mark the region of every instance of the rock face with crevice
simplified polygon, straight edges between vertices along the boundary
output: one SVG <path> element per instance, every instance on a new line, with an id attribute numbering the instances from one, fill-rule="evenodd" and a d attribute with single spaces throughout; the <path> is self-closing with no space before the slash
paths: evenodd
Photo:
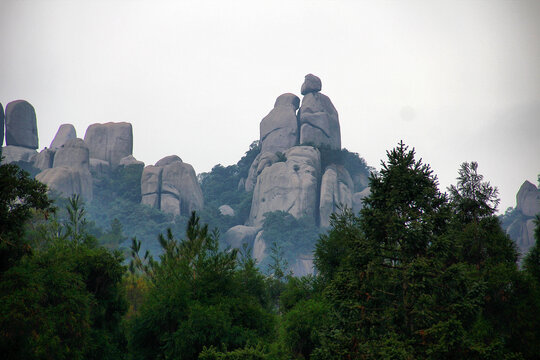
<path id="1" fill-rule="evenodd" d="M 534 224 L 535 216 L 540 213 L 540 190 L 535 185 L 528 181 L 525 181 L 521 186 L 516 196 L 516 206 L 514 210 L 511 214 L 512 218 L 512 222 L 508 225 L 504 225 L 509 223 L 504 220 L 504 216 L 502 222 L 504 226 L 506 226 L 506 232 L 516 244 L 521 255 L 521 260 L 527 254 L 529 250 L 535 243 L 534 232 L 535 226 Z"/>
<path id="2" fill-rule="evenodd" d="M 116 123 L 110 122 L 102 124 L 93 124 L 88 127 L 84 139 L 90 150 L 90 157 L 108 162 L 113 167 L 117 167 L 121 159 L 132 154 L 133 144 L 133 137 L 132 126 L 130 123 L 122 122 Z"/>
<path id="3" fill-rule="evenodd" d="M 299 144 L 309 144 L 319 146 L 328 146 L 329 148 L 338 150 L 341 149 L 341 145 L 340 128 L 338 114 L 330 99 L 324 94 L 317 92 L 309 92 L 304 97 L 299 112 L 300 133 Z"/>
<path id="4" fill-rule="evenodd" d="M 151 165 L 144 168 L 141 180 L 141 185 L 142 203 L 158 209 L 164 212 L 176 215 L 188 215 L 193 211 L 203 209 L 203 198 L 202 191 L 198 183 L 194 169 L 190 164 L 184 163 L 178 156 L 172 155 L 159 160 L 154 166 Z"/>
<path id="5" fill-rule="evenodd" d="M 298 124 L 296 114 L 297 109 L 299 108 L 300 100 L 296 95 L 289 93 L 280 95 L 276 100 L 274 107 L 266 117 L 261 120 L 260 127 L 260 136 L 261 152 L 283 152 L 298 143 Z"/>
<path id="6" fill-rule="evenodd" d="M 17 146 L 32 149 L 38 149 L 38 136 L 36 116 L 35 110 L 31 104 L 24 100 L 17 100 L 7 104 L 5 114 L 5 128 L 6 145 Z"/>
<path id="7" fill-rule="evenodd" d="M 264 214 L 273 211 L 285 211 L 297 218 L 305 216 L 310 217 L 316 222 L 318 195 L 318 184 L 321 170 L 320 155 L 318 150 L 310 146 L 295 146 L 285 152 L 286 162 L 277 162 L 264 169 L 258 177 L 253 196 L 252 205 L 248 225 L 255 226 L 261 226 L 264 221 Z"/>
<path id="8" fill-rule="evenodd" d="M 347 170 L 343 166 L 335 165 L 331 165 L 326 168 L 321 180 L 319 214 L 320 212 L 320 227 L 328 227 L 330 224 L 330 215 L 333 213 L 338 213 L 345 207 L 351 209 L 353 204 L 353 197 L 354 185 L 351 177 Z"/>
<path id="9" fill-rule="evenodd" d="M 249 170 L 247 178 L 244 185 L 247 192 L 253 191 L 257 182 L 257 178 L 260 174 L 265 168 L 270 166 L 278 161 L 278 157 L 275 153 L 269 152 L 260 152 L 256 157 L 252 163 Z"/>

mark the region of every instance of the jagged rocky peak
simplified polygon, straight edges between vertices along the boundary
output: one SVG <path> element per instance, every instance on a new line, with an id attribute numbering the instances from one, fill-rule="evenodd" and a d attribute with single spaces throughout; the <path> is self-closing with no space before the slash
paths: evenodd
<path id="1" fill-rule="evenodd" d="M 536 186 L 529 181 L 525 181 L 520 188 L 518 192 L 516 197 L 517 205 L 517 209 L 522 212 L 524 216 L 532 217 L 539 213 L 540 213 L 540 192 Z"/>
<path id="2" fill-rule="evenodd" d="M 337 150 L 341 149 L 341 142 L 339 118 L 338 113 L 331 101 L 327 96 L 319 92 L 322 87 L 320 79 L 312 74 L 307 74 L 301 91 L 304 96 L 300 107 L 298 116 L 300 127 L 300 131 L 299 144 L 310 144 L 316 146 L 326 146 Z"/>
<path id="3" fill-rule="evenodd" d="M 69 140 L 77 138 L 76 131 L 73 125 L 71 124 L 62 124 L 59 128 L 54 138 L 49 147 L 51 149 L 57 149 L 64 145 Z"/>
<path id="4" fill-rule="evenodd" d="M 6 145 L 17 146 L 32 149 L 37 149 L 39 144 L 38 139 L 37 123 L 35 110 L 31 104 L 24 100 L 17 100 L 7 104 L 5 115 L 5 127 Z"/>
<path id="5" fill-rule="evenodd" d="M 266 117 L 261 120 L 260 127 L 260 136 L 261 152 L 283 152 L 291 147 L 296 145 L 298 140 L 298 125 L 296 113 L 300 103 L 300 99 L 295 95 L 290 93 L 280 95 L 276 100 L 274 107 Z"/>
<path id="6" fill-rule="evenodd" d="M 202 209 L 204 204 L 202 191 L 196 177 L 195 171 L 191 165 L 183 162 L 177 155 L 171 155 L 160 160 L 154 165 L 146 166 L 143 171 L 141 181 L 141 185 L 142 203 L 174 215 L 189 215 L 192 211 Z"/>
<path id="7" fill-rule="evenodd" d="M 126 122 L 120 122 L 116 123 L 111 122 L 102 124 L 97 123 L 90 125 L 86 131 L 84 139 L 90 150 L 90 158 L 97 159 L 107 162 L 111 166 L 116 168 L 119 164 L 121 159 L 132 154 L 133 146 L 133 133 L 131 124 Z"/>

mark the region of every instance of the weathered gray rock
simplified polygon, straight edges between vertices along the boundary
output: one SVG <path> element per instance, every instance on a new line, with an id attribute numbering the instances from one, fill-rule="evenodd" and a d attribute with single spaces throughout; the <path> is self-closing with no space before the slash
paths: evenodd
<path id="1" fill-rule="evenodd" d="M 24 147 L 9 145 L 2 148 L 2 155 L 4 158 L 2 162 L 8 164 L 6 163 L 18 162 L 16 161 L 32 162 L 34 158 L 37 154 L 37 151 Z"/>
<path id="2" fill-rule="evenodd" d="M 193 211 L 203 209 L 203 195 L 193 167 L 189 164 L 184 163 L 180 160 L 165 165 L 162 174 L 162 186 L 161 190 L 162 196 L 161 210 L 165 212 L 181 215 L 188 215 Z M 164 202 L 164 199 L 171 199 L 170 201 Z M 173 199 L 177 199 L 177 206 Z"/>
<path id="3" fill-rule="evenodd" d="M 110 122 L 103 124 L 93 124 L 88 127 L 84 139 L 90 150 L 90 157 L 106 161 L 110 163 L 112 167 L 118 166 L 121 159 L 132 154 L 133 144 L 132 124 L 124 122 L 114 123 Z"/>
<path id="4" fill-rule="evenodd" d="M 333 213 L 339 212 L 346 207 L 351 209 L 353 205 L 353 197 L 354 185 L 351 177 L 347 170 L 343 166 L 335 165 L 331 165 L 326 168 L 321 180 L 320 201 L 319 211 L 320 215 L 320 227 L 328 227 L 330 224 L 330 215 Z"/>
<path id="5" fill-rule="evenodd" d="M 54 150 L 49 149 L 45 148 L 33 158 L 33 166 L 38 169 L 42 171 L 46 169 L 51 168 L 53 167 L 53 163 L 55 152 Z"/>
<path id="6" fill-rule="evenodd" d="M 264 213 L 275 211 L 285 211 L 297 218 L 305 216 L 312 217 L 315 222 L 315 216 L 317 212 L 318 198 L 318 181 L 320 174 L 320 154 L 318 150 L 310 146 L 296 146 L 286 151 L 285 155 L 288 161 L 278 162 L 264 169 L 258 177 L 254 191 L 251 210 L 248 225 L 260 226 L 264 223 Z"/>
<path id="7" fill-rule="evenodd" d="M 171 156 L 167 156 L 159 160 L 155 165 L 156 166 L 160 166 L 162 167 L 170 164 L 176 162 L 182 162 L 182 159 L 176 155 L 169 155 Z"/>
<path id="8" fill-rule="evenodd" d="M 203 197 L 201 188 L 197 181 L 196 175 L 192 166 L 183 162 L 178 156 L 168 156 L 157 162 L 155 166 L 147 166 L 143 171 L 141 182 L 142 203 L 172 214 L 179 215 L 188 215 L 193 211 L 202 209 L 203 205 Z"/>
<path id="9" fill-rule="evenodd" d="M 528 219 L 518 218 L 509 226 L 507 230 L 507 234 L 515 241 L 519 251 L 522 257 L 527 254 L 530 248 L 535 244 L 534 231 L 535 228 L 534 219 Z"/>
<path id="10" fill-rule="evenodd" d="M 90 158 L 89 163 L 90 170 L 92 174 L 96 175 L 100 175 L 107 174 L 110 172 L 111 168 L 109 162 L 100 159 Z"/>
<path id="11" fill-rule="evenodd" d="M 252 163 L 249 170 L 247 178 L 245 182 L 245 189 L 248 193 L 254 190 L 257 180 L 257 178 L 264 169 L 265 168 L 270 166 L 274 163 L 278 161 L 278 157 L 275 153 L 269 152 L 260 152 L 256 157 Z"/>
<path id="12" fill-rule="evenodd" d="M 252 246 L 257 234 L 261 231 L 261 227 L 246 226 L 242 225 L 238 225 L 231 228 L 225 233 L 223 238 L 226 244 L 228 244 L 232 248 L 242 249 L 242 244 L 247 244 L 248 246 Z"/>
<path id="13" fill-rule="evenodd" d="M 144 162 L 138 160 L 132 155 L 128 155 L 130 156 L 125 157 L 120 160 L 119 165 L 124 166 L 129 166 L 133 165 L 142 166 L 144 167 Z"/>
<path id="14" fill-rule="evenodd" d="M 70 140 L 77 138 L 76 131 L 73 125 L 71 124 L 62 124 L 59 128 L 53 140 L 50 145 L 50 149 L 55 149 L 59 148 L 65 144 Z"/>
<path id="15" fill-rule="evenodd" d="M 60 148 L 56 152 L 54 158 L 53 167 L 60 167 L 65 166 L 77 170 L 89 171 L 89 150 L 84 141 L 81 139 L 75 138 L 77 139 L 72 139 L 67 142 Z"/>
<path id="16" fill-rule="evenodd" d="M 80 195 L 85 201 L 92 201 L 92 176 L 88 170 L 78 170 L 70 167 L 62 166 L 50 168 L 43 171 L 36 175 L 36 179 L 48 185 L 49 188 L 61 193 L 64 197 L 69 197 L 75 194 Z"/>
<path id="17" fill-rule="evenodd" d="M 540 212 L 540 192 L 536 186 L 529 181 L 525 181 L 520 188 L 518 192 L 516 197 L 517 201 L 517 209 L 521 211 L 524 215 L 530 217 L 534 216 Z"/>
<path id="18" fill-rule="evenodd" d="M 224 204 L 226 205 L 221 205 L 218 209 L 221 215 L 226 216 L 234 216 L 235 214 L 235 212 L 233 208 L 228 205 Z"/>
<path id="19" fill-rule="evenodd" d="M 312 74 L 306 74 L 304 82 L 301 87 L 301 95 L 305 95 L 309 93 L 313 93 L 321 91 L 322 87 L 322 83 L 319 77 L 316 76 Z"/>
<path id="20" fill-rule="evenodd" d="M 261 152 L 283 152 L 293 146 L 297 145 L 298 141 L 298 123 L 296 113 L 297 108 L 298 110 L 300 100 L 295 94 L 287 93 L 279 96 L 276 100 L 274 107 L 266 117 L 261 120 L 260 127 L 260 136 Z"/>
<path id="21" fill-rule="evenodd" d="M 265 259 L 267 255 L 266 252 L 267 246 L 265 241 L 263 237 L 264 231 L 259 231 L 261 232 L 258 232 L 255 238 L 253 245 L 252 255 L 255 260 L 259 263 L 260 263 Z"/>
<path id="22" fill-rule="evenodd" d="M 7 104 L 5 115 L 6 139 L 6 145 L 20 146 L 32 149 L 38 149 L 38 137 L 36 116 L 35 111 L 32 105 L 26 101 L 22 100 L 17 100 Z"/>
<path id="23" fill-rule="evenodd" d="M 363 202 L 365 198 L 371 194 L 370 188 L 369 187 L 362 190 L 364 191 L 358 192 L 353 194 L 353 211 L 356 213 L 360 211 L 364 206 Z"/>
<path id="24" fill-rule="evenodd" d="M 4 143 L 4 130 L 5 126 L 4 117 L 4 109 L 2 104 L 0 102 L 0 147 L 2 147 Z"/>
<path id="25" fill-rule="evenodd" d="M 161 207 L 160 201 L 161 191 L 161 179 L 163 168 L 157 166 L 149 165 L 144 168 L 141 179 L 141 184 L 142 204 L 148 205 L 154 208 L 160 209 Z"/>
<path id="26" fill-rule="evenodd" d="M 60 193 L 64 196 L 69 197 L 75 194 L 79 195 L 87 201 L 91 201 L 93 196 L 92 184 L 93 186 L 92 176 L 89 170 L 89 152 L 88 148 L 82 139 L 75 138 L 68 141 L 54 153 L 53 162 L 53 167 L 44 170 L 36 175 L 36 179 L 48 185 L 48 187 Z"/>
<path id="27" fill-rule="evenodd" d="M 318 93 L 307 93 L 304 97 L 299 111 L 300 133 L 299 144 L 325 145 L 338 150 L 341 148 L 341 143 L 339 119 L 337 111 L 330 100 L 325 94 Z"/>

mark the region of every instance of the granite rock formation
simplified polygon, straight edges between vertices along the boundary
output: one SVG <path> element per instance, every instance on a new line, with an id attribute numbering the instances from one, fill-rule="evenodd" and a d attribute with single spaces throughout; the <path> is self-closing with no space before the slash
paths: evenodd
<path id="1" fill-rule="evenodd" d="M 525 181 L 520 188 L 518 192 L 516 197 L 517 203 L 517 208 L 524 216 L 532 217 L 539 213 L 540 213 L 540 191 L 535 185 L 528 181 Z"/>
<path id="2" fill-rule="evenodd" d="M 253 196 L 252 205 L 248 225 L 255 226 L 261 226 L 264 221 L 264 214 L 273 211 L 285 211 L 297 218 L 305 216 L 315 219 L 318 200 L 318 184 L 321 170 L 320 155 L 318 150 L 310 146 L 297 146 L 285 151 L 286 162 L 277 162 L 264 169 L 258 177 Z"/>
<path id="3" fill-rule="evenodd" d="M 133 166 L 131 165 L 143 166 L 144 168 L 144 162 L 137 160 L 132 154 L 121 159 L 119 163 L 120 166 Z"/>
<path id="4" fill-rule="evenodd" d="M 87 201 L 91 201 L 93 196 L 92 182 L 92 176 L 89 170 L 89 150 L 85 143 L 82 139 L 71 139 L 55 152 L 53 162 L 53 167 L 45 170 L 36 175 L 36 179 L 46 184 L 52 189 L 67 197 L 75 194 L 79 195 Z"/>
<path id="5" fill-rule="evenodd" d="M 93 124 L 88 127 L 84 139 L 90 150 L 90 157 L 108 162 L 113 167 L 118 166 L 121 159 L 132 154 L 133 144 L 133 139 L 132 124 L 124 122 L 116 123 L 109 122 L 104 124 Z"/>
<path id="6" fill-rule="evenodd" d="M 302 94 L 304 95 L 298 115 L 300 130 L 299 144 L 304 145 L 327 146 L 333 149 L 341 150 L 341 141 L 339 119 L 337 111 L 329 98 L 325 95 L 320 93 L 321 85 L 320 79 L 311 74 L 307 74 L 304 83 L 302 86 Z"/>
<path id="7" fill-rule="evenodd" d="M 224 242 L 232 248 L 242 248 L 242 244 L 247 244 L 249 248 L 252 246 L 257 234 L 261 231 L 261 227 L 248 226 L 242 225 L 238 225 L 229 229 L 224 235 Z"/>
<path id="8" fill-rule="evenodd" d="M 283 152 L 297 144 L 298 138 L 298 125 L 296 112 L 299 107 L 300 100 L 295 94 L 287 93 L 279 96 L 276 100 L 274 107 L 266 117 L 261 120 L 260 127 L 260 136 L 261 152 Z"/>
<path id="9" fill-rule="evenodd" d="M 5 114 L 5 129 L 6 145 L 17 146 L 32 149 L 38 149 L 38 136 L 36 116 L 35 110 L 31 104 L 23 100 L 17 100 L 7 104 Z"/>
<path id="10" fill-rule="evenodd" d="M 370 188 L 368 187 L 363 190 L 364 191 L 358 192 L 353 194 L 353 204 L 352 208 L 355 213 L 357 213 L 364 207 L 364 203 L 363 202 L 365 198 L 371 194 Z"/>
<path id="11" fill-rule="evenodd" d="M 220 214 L 224 216 L 235 216 L 235 212 L 233 208 L 230 206 L 226 204 L 219 206 L 218 211 L 219 209 Z"/>
<path id="12" fill-rule="evenodd" d="M 39 153 L 34 156 L 33 161 L 33 166 L 38 169 L 42 171 L 46 169 L 51 168 L 53 167 L 53 163 L 55 152 L 53 150 L 45 148 Z"/>
<path id="13" fill-rule="evenodd" d="M 260 174 L 266 167 L 270 166 L 279 160 L 277 154 L 270 152 L 260 152 L 256 157 L 252 163 L 249 170 L 247 178 L 244 185 L 247 192 L 253 191 L 257 182 L 257 178 Z"/>
<path id="14" fill-rule="evenodd" d="M 304 82 L 301 87 L 301 95 L 305 95 L 309 93 L 315 93 L 321 91 L 322 87 L 322 83 L 319 77 L 316 76 L 312 74 L 306 74 Z"/>
<path id="15" fill-rule="evenodd" d="M 53 140 L 50 145 L 49 149 L 57 149 L 64 145 L 69 140 L 77 138 L 76 134 L 76 130 L 72 124 L 62 124 L 59 128 Z"/>
<path id="16" fill-rule="evenodd" d="M 333 213 L 340 212 L 340 206 L 343 210 L 344 207 L 351 209 L 353 205 L 353 197 L 354 185 L 351 177 L 347 170 L 342 166 L 335 165 L 331 165 L 326 168 L 321 180 L 319 214 L 320 212 L 320 227 L 328 227 L 330 224 L 330 215 Z"/>
<path id="17" fill-rule="evenodd" d="M 196 175 L 192 166 L 184 162 L 177 156 L 174 155 L 163 158 L 154 165 L 146 166 L 143 171 L 141 182 L 142 203 L 175 215 L 189 215 L 192 211 L 202 209 L 203 205 L 203 197 L 201 188 L 197 181 Z"/>
<path id="18" fill-rule="evenodd" d="M 10 163 L 20 161 L 28 162 L 31 163 L 37 154 L 36 150 L 25 147 L 9 145 L 2 148 L 3 163 Z"/>

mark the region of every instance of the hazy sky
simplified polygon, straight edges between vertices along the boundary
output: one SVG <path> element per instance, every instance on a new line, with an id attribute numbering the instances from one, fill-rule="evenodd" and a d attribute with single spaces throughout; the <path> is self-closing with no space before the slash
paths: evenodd
<path id="1" fill-rule="evenodd" d="M 329 96 L 339 112 L 343 147 L 359 153 L 375 169 L 400 139 L 415 147 L 418 155 L 430 164 L 439 178 L 442 190 L 454 182 L 461 162 L 478 160 L 480 172 L 501 190 L 501 211 L 515 204 L 515 194 L 525 179 L 535 183 L 540 170 L 540 1 L 276 1 L 156 1 L 0 0 L 0 103 L 26 98 L 37 110 L 40 149 L 49 145 L 61 123 L 73 123 L 81 139 L 88 125 L 98 122 L 127 121 L 134 125 L 134 156 L 150 165 L 166 155 L 176 154 L 193 165 L 197 173 L 208 171 L 216 164 L 233 165 L 259 136 L 259 121 L 272 109 L 276 96 L 286 92 L 299 94 L 305 73 L 313 73 L 322 78 L 323 92 Z"/>

